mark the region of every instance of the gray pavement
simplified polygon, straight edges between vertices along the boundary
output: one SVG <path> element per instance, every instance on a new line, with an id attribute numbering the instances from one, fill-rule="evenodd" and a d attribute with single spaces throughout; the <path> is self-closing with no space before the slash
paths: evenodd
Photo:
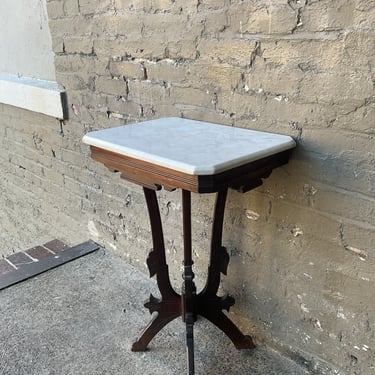
<path id="1" fill-rule="evenodd" d="M 174 320 L 151 341 L 148 352 L 136 353 L 129 351 L 133 341 L 151 317 L 143 305 L 151 290 L 155 291 L 155 282 L 117 257 L 101 250 L 9 288 L 0 291 L 0 375 L 7 375 L 110 375 L 167 375 L 186 374 L 186 362 L 184 324 L 179 320 Z M 203 319 L 199 319 L 195 326 L 196 361 L 196 375 L 220 374 L 246 375 L 263 375 L 282 374 L 298 375 L 307 374 L 305 370 L 270 349 L 259 347 L 253 351 L 237 351 L 224 334 Z"/>

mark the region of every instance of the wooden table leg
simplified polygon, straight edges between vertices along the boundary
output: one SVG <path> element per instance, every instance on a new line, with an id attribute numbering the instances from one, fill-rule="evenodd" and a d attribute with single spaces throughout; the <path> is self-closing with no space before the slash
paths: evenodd
<path id="1" fill-rule="evenodd" d="M 154 297 L 151 293 L 149 301 L 144 306 L 149 309 L 150 313 L 157 312 L 157 315 L 143 331 L 137 341 L 133 343 L 132 351 L 145 351 L 149 343 L 156 334 L 166 325 L 171 321 L 182 315 L 181 306 L 181 296 L 175 292 L 171 285 L 169 275 L 168 266 L 166 262 L 164 240 L 159 208 L 155 191 L 151 189 L 144 187 L 144 192 L 147 204 L 150 219 L 153 244 L 153 248 L 149 255 L 147 262 L 150 274 L 150 277 L 156 276 L 161 298 Z"/>
<path id="2" fill-rule="evenodd" d="M 222 233 L 225 205 L 227 194 L 227 189 L 217 192 L 213 223 L 213 227 L 212 231 L 211 244 L 210 265 L 209 265 L 207 282 L 202 292 L 197 295 L 196 302 L 196 312 L 210 321 L 223 331 L 231 340 L 237 349 L 249 349 L 256 348 L 250 336 L 243 335 L 233 322 L 221 311 L 224 310 L 228 311 L 235 302 L 233 297 L 228 296 L 218 297 L 217 294 L 220 282 L 220 273 L 226 274 L 229 261 L 229 255 L 226 250 L 222 245 Z"/>
<path id="3" fill-rule="evenodd" d="M 184 279 L 181 296 L 175 292 L 170 283 L 168 268 L 166 261 L 163 233 L 159 208 L 155 191 L 144 186 L 144 192 L 150 217 L 153 245 L 153 249 L 150 253 L 147 262 L 151 277 L 156 275 L 158 287 L 161 295 L 161 299 L 156 298 L 152 295 L 145 305 L 152 313 L 157 311 L 157 315 L 144 330 L 132 347 L 132 351 L 144 351 L 151 340 L 163 327 L 176 318 L 181 316 L 186 324 L 186 336 L 188 363 L 188 375 L 194 375 L 194 344 L 193 327 L 198 315 L 205 317 L 219 328 L 230 338 L 237 349 L 251 349 L 255 347 L 251 337 L 243 334 L 237 327 L 221 310 L 229 310 L 234 303 L 234 299 L 229 296 L 218 297 L 217 292 L 219 287 L 221 273 L 226 274 L 229 261 L 229 256 L 226 250 L 222 245 L 222 236 L 223 222 L 227 190 L 218 192 L 215 205 L 211 244 L 211 251 L 207 282 L 202 292 L 197 295 L 194 280 L 191 237 L 191 191 L 182 190 L 183 221 L 184 253 Z"/>

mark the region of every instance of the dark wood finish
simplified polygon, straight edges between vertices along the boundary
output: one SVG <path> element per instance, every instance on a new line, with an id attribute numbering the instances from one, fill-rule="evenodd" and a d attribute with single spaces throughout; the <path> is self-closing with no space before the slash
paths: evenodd
<path id="1" fill-rule="evenodd" d="M 225 188 L 230 187 L 244 192 L 252 189 L 262 184 L 262 178 L 268 177 L 273 169 L 287 163 L 290 152 L 289 150 L 278 153 L 214 175 L 192 175 L 122 155 L 90 145 L 92 158 L 104 164 L 112 171 L 117 171 L 121 173 L 121 177 L 134 183 L 153 189 L 158 190 L 163 186 L 167 190 L 172 190 L 179 188 L 193 192 L 200 193 L 210 193 L 219 191 Z"/>
<path id="2" fill-rule="evenodd" d="M 230 339 L 237 349 L 251 349 L 255 347 L 252 338 L 243 334 L 233 322 L 222 311 L 228 311 L 235 301 L 231 296 L 218 297 L 217 293 L 220 283 L 221 274 L 226 274 L 229 261 L 229 255 L 222 243 L 223 220 L 228 187 L 244 192 L 248 191 L 262 184 L 262 179 L 268 177 L 273 169 L 287 163 L 290 151 L 284 151 L 214 175 L 191 175 L 150 163 L 91 146 L 92 158 L 106 165 L 110 170 L 120 172 L 122 178 L 143 186 L 151 224 L 153 248 L 149 255 L 147 262 L 151 277 L 156 275 L 158 285 L 161 295 L 160 300 L 151 295 L 145 306 L 151 313 L 157 312 L 156 316 L 143 331 L 132 347 L 132 351 L 144 351 L 151 340 L 162 328 L 175 318 L 181 316 L 186 325 L 186 337 L 188 357 L 188 375 L 194 375 L 194 346 L 193 327 L 198 315 L 205 317 L 223 331 Z M 167 190 L 182 189 L 184 253 L 184 266 L 183 283 L 181 295 L 177 294 L 171 286 L 166 260 L 163 233 L 159 209 L 155 190 L 160 190 L 162 186 Z M 201 292 L 197 295 L 194 280 L 191 235 L 191 192 L 202 193 L 208 193 L 217 192 L 213 221 L 210 261 L 206 284 Z"/>
<path id="3" fill-rule="evenodd" d="M 206 284 L 202 292 L 198 294 L 196 302 L 196 312 L 210 321 L 223 331 L 232 341 L 237 349 L 249 349 L 256 348 L 250 336 L 243 335 L 240 331 L 221 310 L 229 311 L 230 308 L 235 302 L 233 298 L 229 296 L 218 297 L 217 293 L 220 283 L 220 279 L 221 273 L 226 275 L 229 262 L 229 255 L 225 247 L 222 246 L 222 234 L 225 205 L 227 194 L 227 189 L 217 192 L 214 214 L 211 241 L 210 264 L 208 270 L 208 275 Z"/>
<path id="4" fill-rule="evenodd" d="M 170 282 L 169 275 L 168 266 L 166 262 L 164 239 L 159 208 L 155 191 L 149 188 L 143 187 L 150 219 L 153 244 L 153 248 L 150 253 L 147 262 L 151 278 L 156 275 L 159 290 L 161 295 L 161 299 L 156 298 L 151 294 L 148 302 L 144 306 L 149 309 L 150 313 L 157 312 L 156 316 L 142 332 L 137 340 L 132 344 L 132 351 L 145 351 L 149 343 L 156 334 L 166 325 L 171 321 L 182 315 L 181 304 L 181 297 L 173 289 Z"/>
<path id="5" fill-rule="evenodd" d="M 150 189 L 159 190 L 162 185 L 167 190 L 173 190 L 179 187 L 191 191 L 195 191 L 198 183 L 198 176 L 194 176 L 163 167 L 136 159 L 128 157 L 92 146 L 90 146 L 91 150 L 91 155 L 93 159 L 102 163 L 108 168 L 113 171 L 117 171 L 121 173 L 121 177 L 127 180 Z"/>
<path id="6" fill-rule="evenodd" d="M 214 213 L 211 242 L 210 264 L 208 270 L 207 284 L 197 296 L 194 278 L 192 252 L 191 213 L 191 192 L 183 189 L 182 193 L 183 221 L 184 269 L 182 291 L 181 296 L 174 291 L 169 278 L 168 266 L 166 261 L 164 240 L 160 213 L 155 190 L 143 187 L 150 219 L 152 235 L 153 248 L 149 255 L 147 262 L 151 277 L 156 276 L 161 298 L 156 298 L 151 293 L 149 301 L 144 305 L 152 313 L 157 312 L 156 316 L 142 332 L 137 340 L 133 343 L 132 351 L 145 351 L 149 343 L 160 330 L 171 321 L 180 316 L 186 325 L 186 337 L 188 360 L 188 375 L 194 375 L 194 342 L 193 327 L 198 315 L 205 317 L 223 331 L 231 340 L 237 349 L 251 349 L 255 346 L 250 336 L 245 336 L 236 326 L 221 310 L 229 311 L 230 307 L 234 304 L 234 300 L 231 296 L 218 297 L 217 293 L 220 283 L 220 273 L 226 274 L 230 256 L 222 245 L 222 235 L 225 206 L 228 189 L 221 190 L 217 194 Z"/>

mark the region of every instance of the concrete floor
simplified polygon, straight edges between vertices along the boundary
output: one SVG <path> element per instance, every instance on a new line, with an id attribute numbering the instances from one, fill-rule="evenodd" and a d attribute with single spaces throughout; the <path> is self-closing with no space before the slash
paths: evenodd
<path id="1" fill-rule="evenodd" d="M 186 358 L 184 324 L 179 320 L 174 320 L 151 341 L 148 352 L 136 353 L 130 351 L 132 342 L 150 319 L 148 311 L 142 306 L 151 290 L 155 291 L 155 282 L 120 259 L 102 250 L 96 252 L 14 286 L 0 291 L 0 375 L 94 375 L 98 374 L 109 375 L 167 375 L 186 374 Z M 308 373 L 296 364 L 265 347 L 259 347 L 253 351 L 237 351 L 228 338 L 216 328 L 203 319 L 199 319 L 195 326 L 195 351 L 196 375 L 243 375 L 247 374 L 258 375 L 300 375 Z"/>

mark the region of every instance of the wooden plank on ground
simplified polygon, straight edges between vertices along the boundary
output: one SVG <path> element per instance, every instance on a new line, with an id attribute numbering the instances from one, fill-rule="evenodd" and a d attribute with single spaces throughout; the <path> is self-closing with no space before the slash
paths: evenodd
<path id="1" fill-rule="evenodd" d="M 76 246 L 72 247 L 50 256 L 42 259 L 37 262 L 33 262 L 16 270 L 3 274 L 0 278 L 0 290 L 1 290 L 15 284 L 23 281 L 71 261 L 100 249 L 102 247 L 90 240 Z"/>

